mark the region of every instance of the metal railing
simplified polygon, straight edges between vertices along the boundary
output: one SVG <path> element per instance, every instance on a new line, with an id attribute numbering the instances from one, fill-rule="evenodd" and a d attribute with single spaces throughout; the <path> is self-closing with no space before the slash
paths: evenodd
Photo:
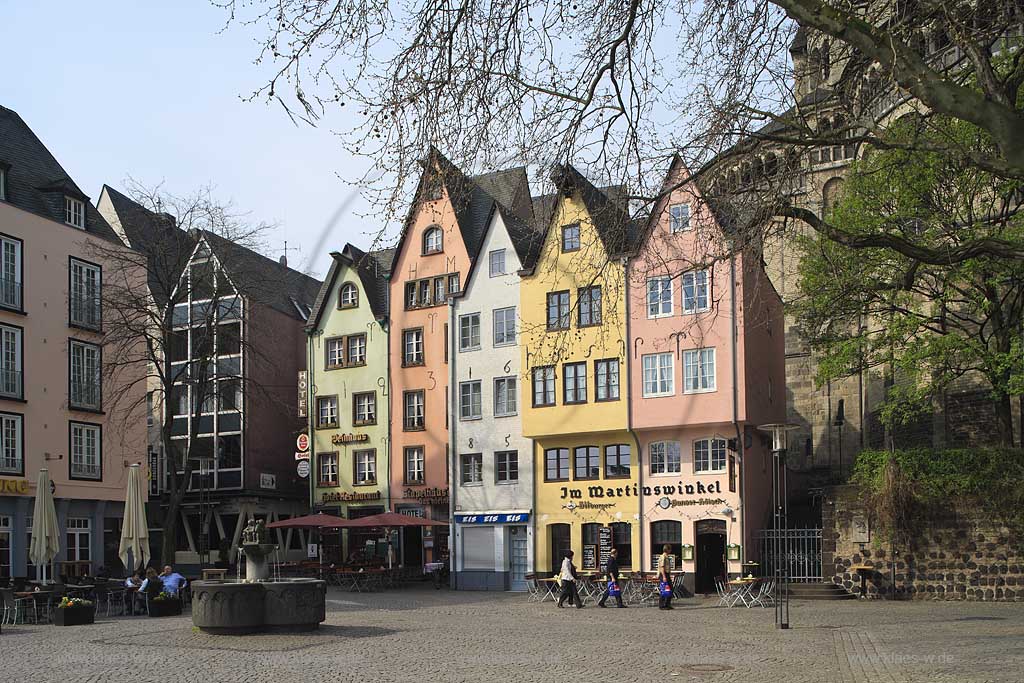
<path id="1" fill-rule="evenodd" d="M 84 382 L 72 381 L 71 386 L 70 405 L 77 407 L 96 409 L 101 409 L 101 384 L 98 382 Z"/>
<path id="2" fill-rule="evenodd" d="M 71 323 L 77 325 L 90 328 L 99 328 L 101 325 L 101 309 L 100 300 L 95 297 L 76 296 L 71 298 L 70 307 L 70 313 Z"/>
<path id="3" fill-rule="evenodd" d="M 0 368 L 0 395 L 19 398 L 23 396 L 22 383 L 22 372 L 17 370 L 11 370 Z"/>
<path id="4" fill-rule="evenodd" d="M 0 455 L 0 473 L 20 473 L 22 470 L 22 459 L 20 454 L 13 457 L 9 457 L 5 455 Z"/>
<path id="5" fill-rule="evenodd" d="M 71 466 L 71 476 L 76 477 L 98 479 L 100 478 L 100 467 L 98 463 L 80 462 L 76 462 L 72 461 Z"/>
<path id="6" fill-rule="evenodd" d="M 13 279 L 5 278 L 0 278 L 0 305 L 10 308 L 18 309 L 22 309 L 22 283 Z"/>
<path id="7" fill-rule="evenodd" d="M 776 546 L 773 542 L 777 537 L 775 531 L 770 529 L 759 531 L 758 538 L 761 548 L 763 576 L 773 576 L 776 566 L 779 562 L 783 563 L 784 576 L 788 577 L 788 582 L 822 582 L 822 568 L 821 551 L 822 529 L 804 529 L 785 529 L 778 532 L 779 536 L 781 551 L 776 555 Z"/>

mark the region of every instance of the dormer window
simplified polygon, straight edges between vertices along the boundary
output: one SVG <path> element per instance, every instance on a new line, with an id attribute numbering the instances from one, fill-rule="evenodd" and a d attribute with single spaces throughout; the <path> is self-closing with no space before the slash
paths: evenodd
<path id="1" fill-rule="evenodd" d="M 65 222 L 68 224 L 78 228 L 84 229 L 84 213 L 85 215 L 84 203 L 80 200 L 65 196 Z"/>
<path id="2" fill-rule="evenodd" d="M 435 225 L 427 228 L 423 236 L 423 255 L 439 253 L 443 252 L 443 230 L 439 227 Z"/>
<path id="3" fill-rule="evenodd" d="M 338 309 L 358 308 L 358 290 L 355 284 L 348 282 L 342 285 L 339 292 Z"/>
<path id="4" fill-rule="evenodd" d="M 670 221 L 670 227 L 673 234 L 691 230 L 690 217 L 690 205 L 685 203 L 679 204 L 674 204 L 669 207 Z"/>

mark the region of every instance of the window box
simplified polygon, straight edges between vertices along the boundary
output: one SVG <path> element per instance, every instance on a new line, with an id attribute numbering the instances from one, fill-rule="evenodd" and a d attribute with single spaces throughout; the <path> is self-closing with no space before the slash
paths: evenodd
<path id="1" fill-rule="evenodd" d="M 148 617 L 158 617 L 177 616 L 182 614 L 182 604 L 180 599 L 175 597 L 162 599 L 158 597 L 152 597 L 148 599 Z"/>
<path id="2" fill-rule="evenodd" d="M 57 626 L 72 626 L 93 624 L 95 617 L 95 604 L 90 602 L 90 605 L 59 607 L 53 610 L 53 624 Z"/>

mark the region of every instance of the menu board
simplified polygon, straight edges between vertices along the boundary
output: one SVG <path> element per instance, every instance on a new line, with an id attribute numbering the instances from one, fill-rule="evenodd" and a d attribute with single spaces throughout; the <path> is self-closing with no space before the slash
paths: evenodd
<path id="1" fill-rule="evenodd" d="M 603 571 L 606 566 L 610 554 L 613 547 L 612 538 L 612 528 L 607 526 L 602 526 L 599 530 L 599 553 L 600 569 Z"/>
<path id="2" fill-rule="evenodd" d="M 583 549 L 582 568 L 585 570 L 593 570 L 597 569 L 597 545 L 584 545 Z"/>

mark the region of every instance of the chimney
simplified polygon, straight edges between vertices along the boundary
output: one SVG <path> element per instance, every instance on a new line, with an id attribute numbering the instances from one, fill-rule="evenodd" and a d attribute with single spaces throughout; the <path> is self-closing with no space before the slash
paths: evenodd
<path id="1" fill-rule="evenodd" d="M 279 261 L 280 265 L 284 267 L 288 267 L 287 259 L 287 255 L 281 255 L 279 259 Z"/>

